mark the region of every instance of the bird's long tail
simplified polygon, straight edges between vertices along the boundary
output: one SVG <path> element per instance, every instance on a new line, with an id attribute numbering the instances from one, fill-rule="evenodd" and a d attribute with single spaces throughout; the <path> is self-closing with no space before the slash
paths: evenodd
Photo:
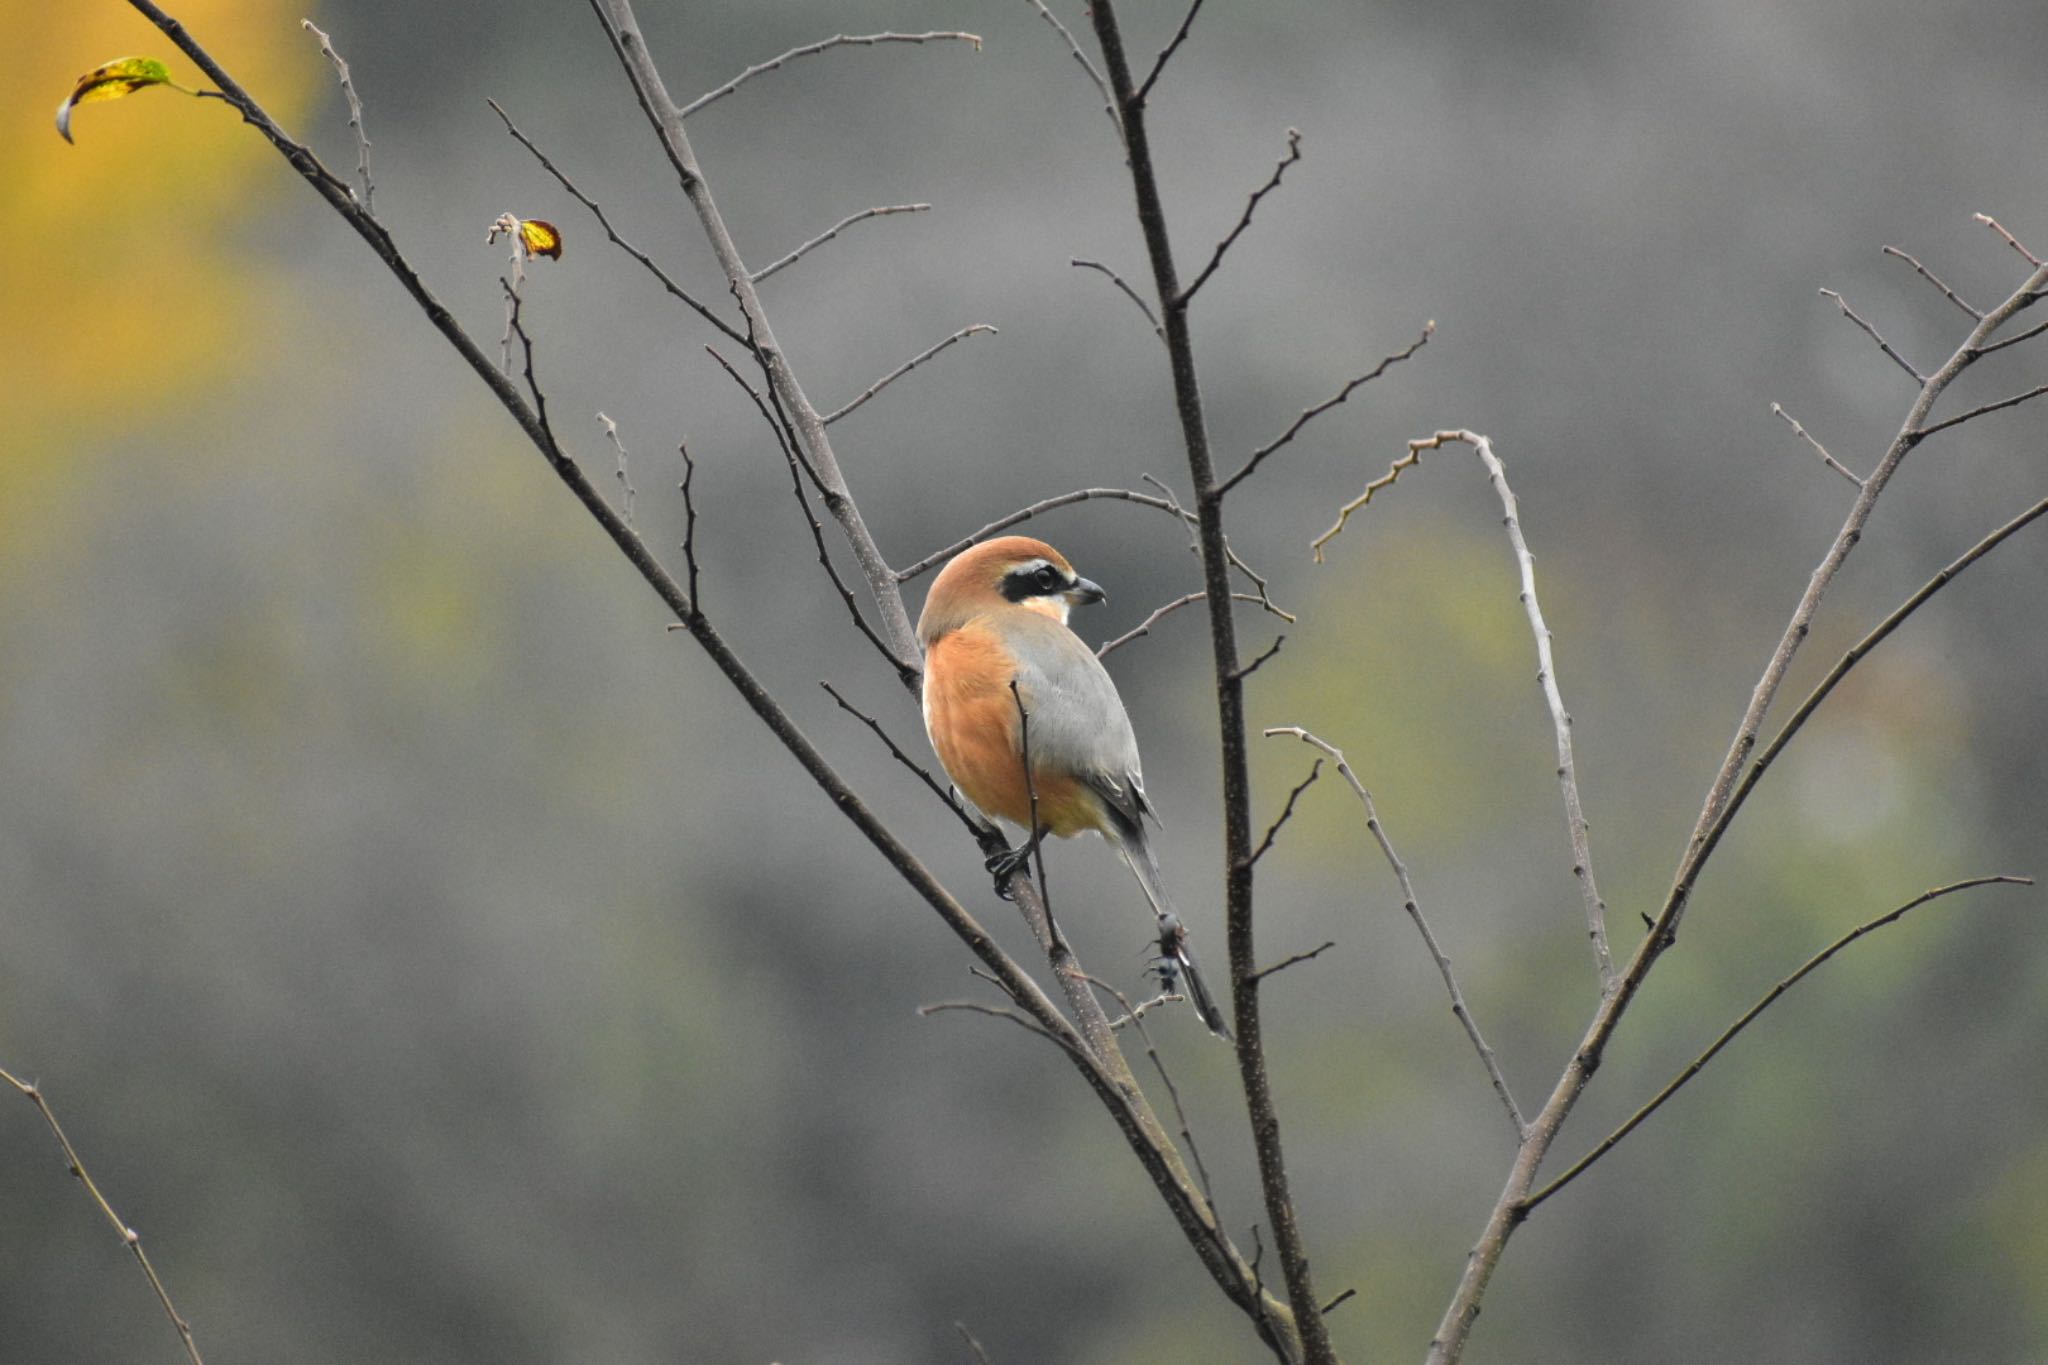
<path id="1" fill-rule="evenodd" d="M 1227 1041 L 1233 1039 L 1225 1014 L 1210 991 L 1187 945 L 1187 932 L 1164 889 L 1160 869 L 1141 826 L 1115 842 L 1136 877 L 1160 924 L 1160 969 L 1170 988 L 1172 974 L 1185 977 L 1187 992 L 1202 1023 L 1215 1035 Z"/>

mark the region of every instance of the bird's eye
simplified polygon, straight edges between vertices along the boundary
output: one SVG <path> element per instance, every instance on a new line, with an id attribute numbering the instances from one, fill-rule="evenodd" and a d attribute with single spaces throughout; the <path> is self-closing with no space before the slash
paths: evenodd
<path id="1" fill-rule="evenodd" d="M 1034 583 L 1041 592 L 1051 592 L 1060 586 L 1062 581 L 1058 571 L 1050 565 L 1042 565 L 1034 575 Z"/>

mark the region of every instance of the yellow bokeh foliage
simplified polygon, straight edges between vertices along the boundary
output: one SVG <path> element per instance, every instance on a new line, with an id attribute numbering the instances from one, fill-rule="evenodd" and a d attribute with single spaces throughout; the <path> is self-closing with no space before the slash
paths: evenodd
<path id="1" fill-rule="evenodd" d="M 248 260 L 257 225 L 295 190 L 294 179 L 273 150 L 225 102 L 149 92 L 132 100 L 93 104 L 77 112 L 70 146 L 57 134 L 51 115 L 81 74 L 119 55 L 144 54 L 161 59 L 179 84 L 210 89 L 204 75 L 136 10 L 116 0 L 51 5 L 38 0 L 0 0 L 0 29 L 9 35 L 9 79 L 0 86 L 0 209 L 10 240 L 0 305 L 0 334 L 9 337 L 4 436 L 0 436 L 0 570 L 46 541 L 73 512 L 65 495 L 85 461 L 99 458 L 146 459 L 150 432 L 175 422 L 187 399 L 231 373 L 247 353 L 239 343 L 257 310 L 270 306 L 267 269 Z M 297 22 L 304 11 L 270 0 L 181 0 L 171 11 L 289 128 L 296 130 L 327 71 Z"/>

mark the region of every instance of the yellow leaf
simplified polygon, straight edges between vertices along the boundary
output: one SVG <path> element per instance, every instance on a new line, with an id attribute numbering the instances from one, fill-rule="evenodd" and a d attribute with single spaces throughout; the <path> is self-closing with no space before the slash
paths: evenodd
<path id="1" fill-rule="evenodd" d="M 57 129 L 67 142 L 71 142 L 70 123 L 72 111 L 79 104 L 115 99 L 154 85 L 167 85 L 178 89 L 162 62 L 148 57 L 128 57 L 103 64 L 79 77 L 69 97 L 59 105 L 56 118 Z"/>
<path id="2" fill-rule="evenodd" d="M 546 256 L 552 259 L 559 259 L 562 253 L 563 241 L 559 230 L 552 224 L 544 220 L 524 219 L 519 222 L 518 235 L 522 246 L 528 256 Z"/>

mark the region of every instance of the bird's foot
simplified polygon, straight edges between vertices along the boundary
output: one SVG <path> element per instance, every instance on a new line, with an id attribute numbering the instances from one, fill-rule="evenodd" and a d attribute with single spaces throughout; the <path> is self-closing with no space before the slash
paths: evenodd
<path id="1" fill-rule="evenodd" d="M 1006 848 L 985 858 L 985 869 L 993 876 L 996 894 L 1004 900 L 1015 899 L 1009 887 L 1011 880 L 1020 872 L 1025 870 L 1043 835 L 1042 833 L 1013 848 Z"/>

